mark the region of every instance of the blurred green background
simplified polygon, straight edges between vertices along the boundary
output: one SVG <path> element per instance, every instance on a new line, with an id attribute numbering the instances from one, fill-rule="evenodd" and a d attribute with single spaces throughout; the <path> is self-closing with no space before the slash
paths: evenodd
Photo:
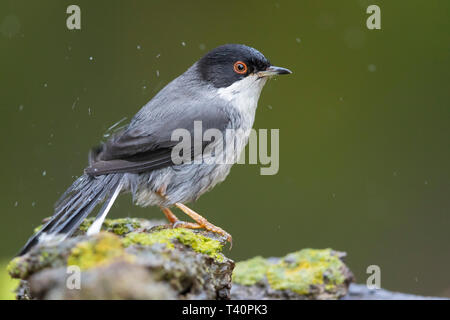
<path id="1" fill-rule="evenodd" d="M 450 145 L 450 42 L 449 1 L 282 1 L 87 1 L 34 1 L 2 0 L 0 4 L 0 51 L 1 163 L 2 173 L 0 210 L 1 214 L 0 260 L 7 261 L 16 253 L 43 218 L 52 214 L 53 203 L 86 166 L 88 149 L 99 142 L 107 128 L 124 117 L 131 118 L 155 93 L 209 50 L 224 43 L 243 43 L 261 50 L 274 64 L 290 68 L 295 74 L 270 81 L 266 86 L 260 99 L 255 128 L 280 128 L 280 172 L 274 176 L 261 176 L 257 165 L 236 165 L 227 180 L 192 206 L 234 236 L 234 248 L 228 255 L 237 261 L 257 255 L 278 256 L 306 247 L 331 247 L 348 253 L 347 262 L 362 284 L 367 280 L 366 268 L 373 263 L 381 267 L 381 284 L 384 288 L 418 294 L 450 296 Z M 132 207 L 130 196 L 122 196 L 111 212 L 110 217 L 133 216 L 162 219 L 163 215 L 157 208 Z M 66 28 L 66 7 L 77 3 L 81 8 L 81 31 L 71 31 Z M 366 8 L 370 3 L 381 6 L 382 30 L 368 30 Z"/>

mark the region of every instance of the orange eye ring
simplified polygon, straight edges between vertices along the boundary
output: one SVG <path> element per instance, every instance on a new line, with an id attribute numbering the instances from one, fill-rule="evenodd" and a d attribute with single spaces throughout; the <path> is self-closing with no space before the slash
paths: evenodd
<path id="1" fill-rule="evenodd" d="M 243 74 L 247 73 L 248 68 L 246 64 L 245 63 L 241 61 L 238 61 L 234 63 L 234 71 L 239 74 Z"/>

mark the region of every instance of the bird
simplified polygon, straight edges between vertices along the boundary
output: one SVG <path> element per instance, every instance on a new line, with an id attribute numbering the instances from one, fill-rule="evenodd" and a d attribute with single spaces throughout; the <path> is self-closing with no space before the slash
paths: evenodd
<path id="1" fill-rule="evenodd" d="M 173 131 L 180 129 L 194 135 L 195 123 L 201 123 L 203 130 L 213 129 L 220 133 L 241 131 L 232 137 L 234 143 L 225 144 L 224 148 L 209 155 L 210 160 L 222 156 L 237 158 L 248 142 L 249 132 L 253 125 L 260 94 L 269 77 L 293 73 L 288 69 L 275 66 L 258 50 L 242 44 L 224 44 L 208 52 L 183 73 L 169 83 L 138 111 L 129 123 L 89 152 L 89 162 L 83 174 L 73 182 L 56 203 L 53 215 L 26 243 L 17 256 L 24 255 L 39 243 L 63 240 L 72 235 L 99 204 L 103 203 L 95 219 L 88 229 L 86 234 L 91 235 L 98 233 L 109 211 L 120 194 L 131 193 L 134 204 L 144 207 L 159 206 L 172 226 L 176 228 L 204 229 L 217 234 L 232 243 L 231 235 L 185 205 L 194 201 L 226 178 L 235 161 L 202 161 L 202 155 L 208 144 L 202 141 L 200 147 L 187 149 L 180 153 L 184 159 L 197 161 L 175 162 L 174 151 L 181 141 L 173 141 Z M 171 211 L 176 206 L 196 222 L 183 222 Z M 194 142 L 192 137 L 187 141 Z"/>

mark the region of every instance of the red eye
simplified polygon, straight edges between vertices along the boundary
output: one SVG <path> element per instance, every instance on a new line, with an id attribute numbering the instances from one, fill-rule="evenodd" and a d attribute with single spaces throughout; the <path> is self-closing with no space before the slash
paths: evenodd
<path id="1" fill-rule="evenodd" d="M 244 74 L 246 73 L 248 69 L 246 64 L 245 63 L 241 61 L 236 61 L 234 65 L 234 71 L 239 74 Z"/>

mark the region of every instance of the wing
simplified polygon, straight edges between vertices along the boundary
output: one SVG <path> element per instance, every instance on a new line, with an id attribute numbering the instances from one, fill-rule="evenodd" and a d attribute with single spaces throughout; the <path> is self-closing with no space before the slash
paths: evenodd
<path id="1" fill-rule="evenodd" d="M 161 108 L 155 108 L 150 105 L 145 106 L 137 115 L 128 128 L 113 137 L 101 146 L 93 150 L 90 155 L 90 166 L 84 171 L 90 175 L 95 176 L 113 173 L 137 173 L 154 170 L 173 165 L 171 157 L 172 149 L 180 142 L 171 140 L 173 130 L 184 129 L 190 132 L 192 147 L 194 137 L 194 121 L 201 121 L 202 127 L 202 132 L 212 128 L 224 131 L 228 125 L 230 120 L 224 110 L 223 106 L 208 104 L 191 103 L 180 107 L 166 109 L 165 112 L 161 112 Z M 191 156 L 195 156 L 192 148 Z"/>

